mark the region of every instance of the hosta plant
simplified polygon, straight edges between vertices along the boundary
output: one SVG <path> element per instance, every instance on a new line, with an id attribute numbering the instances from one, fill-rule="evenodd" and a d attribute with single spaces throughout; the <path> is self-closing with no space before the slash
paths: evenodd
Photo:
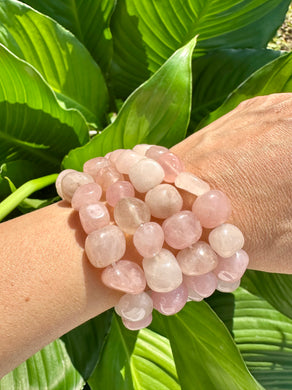
<path id="1" fill-rule="evenodd" d="M 101 156 L 116 148 L 130 148 L 139 143 L 159 144 L 169 147 L 232 109 L 247 98 L 278 92 L 292 92 L 292 54 L 268 50 L 267 45 L 284 19 L 291 0 L 40 0 L 0 0 L 0 219 L 5 220 L 47 205 L 58 200 L 53 184 L 61 168 L 81 169 L 84 162 L 93 156 Z M 292 280 L 290 276 L 249 271 L 243 279 L 241 287 L 232 294 L 216 294 L 204 302 L 189 302 L 178 315 L 163 317 L 155 313 L 153 322 L 149 328 L 136 332 L 127 331 L 113 311 L 106 312 L 53 342 L 0 380 L 0 389 L 47 389 L 146 390 L 213 390 L 292 389 Z"/>

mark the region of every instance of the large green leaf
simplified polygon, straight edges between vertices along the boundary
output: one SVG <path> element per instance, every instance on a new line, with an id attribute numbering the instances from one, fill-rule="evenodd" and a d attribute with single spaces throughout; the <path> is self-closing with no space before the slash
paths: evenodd
<path id="1" fill-rule="evenodd" d="M 116 4 L 116 0 L 55 0 L 24 0 L 23 2 L 54 19 L 60 24 L 72 32 L 87 48 L 93 57 L 105 72 L 107 71 L 112 54 L 112 45 L 111 36 L 109 28 L 109 24 L 110 18 Z"/>
<path id="2" fill-rule="evenodd" d="M 29 63 L 39 71 L 55 92 L 59 100 L 68 108 L 78 108 L 89 122 L 95 122 L 99 125 L 103 123 L 107 101 L 107 89 L 100 69 L 84 47 L 72 34 L 50 18 L 39 13 L 24 4 L 14 0 L 1 0 L 0 5 L 0 42 L 16 55 Z"/>
<path id="3" fill-rule="evenodd" d="M 124 104 L 114 122 L 110 125 L 100 134 L 96 136 L 85 146 L 72 151 L 69 154 L 64 160 L 64 166 L 80 169 L 85 161 L 92 157 L 105 155 L 109 151 L 119 148 L 130 148 L 139 143 L 162 144 L 166 146 L 170 146 L 182 140 L 185 136 L 190 114 L 191 104 L 191 89 L 192 85 L 191 74 L 191 57 L 196 40 L 192 39 L 187 45 L 175 52 L 169 60 L 146 82 L 139 87 L 127 100 Z"/>
<path id="4" fill-rule="evenodd" d="M 178 380 L 170 346 L 168 340 L 164 337 L 148 329 L 144 329 L 139 332 L 130 331 L 125 328 L 118 317 L 114 315 L 110 334 L 103 352 L 102 357 L 96 369 L 88 382 L 92 390 L 104 390 L 104 389 L 117 390 L 179 390 L 180 386 Z"/>
<path id="5" fill-rule="evenodd" d="M 217 390 L 248 390 L 261 389 L 261 387 L 249 373 L 239 352 L 227 329 L 221 321 L 205 302 L 189 302 L 181 312 L 176 315 L 169 317 L 163 317 L 163 321 L 167 329 L 167 334 L 170 341 L 177 370 L 180 382 L 183 389 L 189 389 L 204 390 L 208 389 Z"/>
<path id="6" fill-rule="evenodd" d="M 113 15 L 111 24 L 114 46 L 112 74 L 117 95 L 125 97 L 151 74 L 157 70 L 173 52 L 194 36 L 199 34 L 195 55 L 201 55 L 211 50 L 222 48 L 256 48 L 265 47 L 283 21 L 291 0 L 167 0 L 126 0 L 119 1 Z"/>
<path id="7" fill-rule="evenodd" d="M 1 120 L 0 135 L 0 164 L 13 160 L 22 159 L 37 162 L 48 173 L 59 169 L 59 165 L 62 158 L 70 149 L 83 144 L 88 140 L 88 128 L 83 118 L 78 111 L 63 109 L 59 104 L 54 94 L 38 72 L 30 65 L 17 57 L 0 44 L 0 116 Z"/>
<path id="8" fill-rule="evenodd" d="M 254 73 L 232 93 L 218 109 L 213 112 L 200 123 L 198 127 L 203 127 L 217 119 L 233 109 L 241 102 L 252 97 L 257 96 L 283 92 L 292 92 L 292 53 L 288 53 L 278 58 L 259 69 Z"/>
<path id="9" fill-rule="evenodd" d="M 73 366 L 62 341 L 57 340 L 47 346 L 3 378 L 0 382 L 0 390 L 61 390 L 81 390 L 84 385 L 84 380 L 78 372 Z"/>

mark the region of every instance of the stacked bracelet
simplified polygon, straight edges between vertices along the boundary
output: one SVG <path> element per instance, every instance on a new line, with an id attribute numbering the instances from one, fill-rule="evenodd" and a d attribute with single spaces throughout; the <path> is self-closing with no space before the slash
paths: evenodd
<path id="1" fill-rule="evenodd" d="M 85 243 L 85 251 L 91 264 L 98 268 L 104 268 L 101 275 L 102 282 L 108 287 L 125 293 L 115 308 L 127 329 L 138 330 L 151 324 L 153 308 L 166 315 L 172 315 L 181 310 L 188 300 L 199 301 L 211 295 L 216 289 L 223 292 L 232 292 L 239 286 L 241 278 L 247 267 L 249 259 L 247 253 L 243 250 L 244 238 L 242 232 L 235 226 L 226 222 L 231 214 L 230 201 L 224 193 L 218 190 L 211 190 L 208 184 L 191 173 L 185 171 L 182 163 L 177 156 L 164 147 L 143 144 L 135 146 L 132 150 L 116 150 L 103 157 L 92 158 L 83 165 L 83 172 L 68 169 L 60 173 L 56 182 L 57 191 L 61 198 L 71 203 L 72 207 L 79 212 L 81 224 L 87 236 Z M 133 238 L 133 243 L 137 251 L 137 259 L 142 256 L 142 267 L 134 262 L 123 258 L 126 250 L 126 240 L 129 236 Z M 187 191 L 195 197 L 191 210 L 183 210 L 183 200 L 179 190 Z M 200 240 L 203 229 L 209 229 L 208 243 Z"/>

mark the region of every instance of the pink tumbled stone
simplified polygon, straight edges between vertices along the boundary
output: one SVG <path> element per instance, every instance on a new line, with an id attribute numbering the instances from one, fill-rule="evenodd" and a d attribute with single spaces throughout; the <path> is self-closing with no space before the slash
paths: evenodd
<path id="1" fill-rule="evenodd" d="M 235 226 L 231 224 L 222 224 L 211 231 L 209 235 L 209 241 L 210 245 L 215 252 L 220 256 L 224 258 L 228 258 L 235 254 L 235 252 L 239 250 L 243 247 L 244 243 L 244 237 L 241 231 Z"/>
<path id="2" fill-rule="evenodd" d="M 121 173 L 124 174 L 129 174 L 130 168 L 136 163 L 142 159 L 146 158 L 140 154 L 137 153 L 132 150 L 128 149 L 126 149 L 118 156 L 115 162 L 116 169 Z"/>
<path id="3" fill-rule="evenodd" d="M 108 225 L 98 230 L 95 230 L 87 236 L 85 243 L 85 251 L 89 260 L 93 266 L 99 268 L 103 268 L 116 261 L 121 259 L 125 253 L 126 247 L 126 242 L 125 237 L 123 233 L 117 226 L 113 225 Z"/>
<path id="4" fill-rule="evenodd" d="M 166 147 L 155 145 L 153 145 L 146 151 L 145 156 L 152 159 L 156 160 L 164 153 L 169 151 Z"/>
<path id="5" fill-rule="evenodd" d="M 235 254 L 228 258 L 219 257 L 219 261 L 217 266 L 213 271 L 217 277 L 223 281 L 228 282 L 234 282 L 240 279 L 243 275 L 248 265 L 249 261 L 249 255 L 242 249 L 235 252 Z"/>
<path id="6" fill-rule="evenodd" d="M 165 240 L 172 248 L 179 249 L 183 249 L 193 244 L 198 241 L 201 236 L 202 232 L 202 228 L 199 221 L 196 217 L 191 211 L 186 210 L 175 214 L 168 218 L 163 222 L 162 227 L 164 232 Z"/>
<path id="7" fill-rule="evenodd" d="M 102 190 L 100 186 L 96 183 L 90 183 L 81 186 L 77 188 L 72 198 L 71 205 L 73 209 L 78 210 L 83 206 L 91 204 L 96 203 L 100 200 L 102 194 Z"/>
<path id="8" fill-rule="evenodd" d="M 164 219 L 180 211 L 183 205 L 183 200 L 181 196 L 175 187 L 169 184 L 161 184 L 148 191 L 145 197 L 145 202 L 150 207 L 151 215 L 157 218 Z"/>
<path id="9" fill-rule="evenodd" d="M 125 197 L 134 197 L 135 195 L 135 191 L 133 186 L 130 182 L 126 181 L 117 181 L 109 186 L 106 192 L 106 200 L 110 206 L 114 207 L 120 199 L 124 198 Z"/>
<path id="10" fill-rule="evenodd" d="M 182 282 L 182 273 L 180 268 L 174 255 L 169 251 L 165 249 L 161 249 L 161 251 L 156 255 L 150 258 L 143 258 L 143 267 L 145 274 L 146 280 L 148 285 L 153 291 L 162 292 L 168 292 L 173 290 L 177 288 Z"/>
<path id="11" fill-rule="evenodd" d="M 61 171 L 56 180 L 55 187 L 56 185 L 56 190 L 59 196 L 63 199 L 63 195 L 62 190 L 61 183 L 64 176 L 68 174 L 66 173 L 72 172 L 76 172 L 75 170 L 71 169 L 66 169 L 62 171 Z"/>
<path id="12" fill-rule="evenodd" d="M 137 264 L 131 261 L 125 260 L 121 260 L 114 263 L 104 269 L 101 275 L 101 280 L 107 287 L 128 293 L 133 294 L 137 294 L 143 292 L 146 286 L 146 280 L 142 268 Z"/>
<path id="13" fill-rule="evenodd" d="M 113 167 L 111 166 L 107 166 L 102 168 L 96 173 L 95 180 L 102 188 L 105 192 L 107 190 L 109 186 L 118 181 L 122 181 L 124 180 L 124 176 Z"/>
<path id="14" fill-rule="evenodd" d="M 231 214 L 231 205 L 229 200 L 227 196 L 222 192 L 218 190 L 210 190 L 197 198 L 193 204 L 192 209 L 193 212 L 197 217 L 200 221 L 202 226 L 206 228 L 213 228 L 220 225 L 228 220 Z"/>
<path id="15" fill-rule="evenodd" d="M 69 172 L 65 175 L 63 177 L 61 181 L 61 192 L 63 195 L 63 199 L 69 202 L 71 202 L 73 196 L 78 187 L 79 187 L 85 184 L 91 183 L 95 182 L 94 181 L 93 177 L 86 173 L 75 171 L 71 171 L 73 172 Z"/>
<path id="16" fill-rule="evenodd" d="M 135 188 L 139 192 L 144 193 L 148 191 L 162 182 L 164 178 L 164 171 L 158 162 L 152 159 L 147 158 L 143 158 L 132 166 L 129 171 L 129 178 Z"/>
<path id="17" fill-rule="evenodd" d="M 107 158 L 103 157 L 96 157 L 85 162 L 83 166 L 83 172 L 90 174 L 93 178 L 96 178 L 96 176 L 99 170 L 102 168 L 110 166 L 114 166 L 112 164 Z"/>
<path id="18" fill-rule="evenodd" d="M 142 329 L 147 327 L 151 324 L 152 320 L 152 312 L 149 316 L 139 321 L 131 321 L 127 320 L 122 317 L 121 316 L 123 324 L 127 329 L 134 331 Z"/>
<path id="19" fill-rule="evenodd" d="M 205 298 L 203 297 L 194 291 L 195 290 L 188 289 L 188 300 L 195 301 L 195 302 L 199 302 L 203 300 Z"/>
<path id="20" fill-rule="evenodd" d="M 174 154 L 170 152 L 166 152 L 161 155 L 157 160 L 157 162 L 161 165 L 163 169 L 165 174 L 164 179 L 164 181 L 170 183 L 174 183 L 176 178 L 178 174 L 182 172 L 184 168 L 182 161 Z"/>
<path id="21" fill-rule="evenodd" d="M 187 301 L 188 297 L 188 289 L 183 282 L 179 287 L 169 292 L 163 293 L 153 291 L 151 294 L 151 297 L 153 301 L 153 305 L 156 310 L 165 315 L 172 315 L 178 312 L 183 308 Z"/>
<path id="22" fill-rule="evenodd" d="M 144 257 L 151 257 L 157 254 L 162 248 L 164 241 L 164 234 L 162 229 L 160 225 L 154 222 L 148 222 L 139 226 L 135 232 L 133 237 L 133 241 L 134 245 L 139 253 Z"/>
<path id="23" fill-rule="evenodd" d="M 133 147 L 133 151 L 135 151 L 135 152 L 144 156 L 145 156 L 145 154 L 150 147 L 154 145 L 144 144 L 138 144 Z"/>
<path id="24" fill-rule="evenodd" d="M 137 228 L 142 224 L 150 221 L 151 216 L 149 208 L 146 203 L 139 199 L 132 197 L 126 197 L 128 198 L 123 198 L 119 200 L 114 209 L 114 218 L 116 223 L 122 230 L 128 234 L 134 234 Z"/>
<path id="25" fill-rule="evenodd" d="M 175 185 L 176 187 L 184 190 L 197 196 L 199 196 L 205 193 L 206 192 L 210 191 L 210 187 L 209 184 L 189 172 L 180 172 L 175 179 Z"/>
<path id="26" fill-rule="evenodd" d="M 108 157 L 108 158 L 111 162 L 112 163 L 115 165 L 117 159 L 120 155 L 123 151 L 124 153 L 124 149 L 117 149 L 113 151 L 112 151 Z"/>
<path id="27" fill-rule="evenodd" d="M 217 289 L 218 291 L 226 293 L 228 292 L 232 292 L 236 290 L 240 285 L 241 280 L 240 279 L 237 281 L 233 282 L 229 282 L 223 281 L 219 279 L 218 278 L 218 282 Z"/>
<path id="28" fill-rule="evenodd" d="M 199 275 L 204 274 L 211 271 L 217 266 L 218 262 L 218 256 L 207 243 L 202 241 L 199 241 L 189 247 L 182 250 L 178 252 L 177 256 L 177 260 L 183 273 L 186 275 Z"/>
<path id="29" fill-rule="evenodd" d="M 105 226 L 109 224 L 110 220 L 110 216 L 106 206 L 101 202 L 95 202 L 97 203 L 82 206 L 79 211 L 79 215 L 81 224 L 85 232 L 88 234 Z"/>
<path id="30" fill-rule="evenodd" d="M 184 281 L 186 284 L 189 290 L 193 291 L 200 296 L 204 298 L 208 297 L 213 294 L 217 287 L 217 279 L 216 275 L 212 272 L 210 272 L 203 275 L 193 276 L 184 276 Z M 190 297 L 190 293 L 189 291 L 189 295 Z"/>
<path id="31" fill-rule="evenodd" d="M 121 297 L 118 303 L 115 307 L 115 312 L 123 318 L 129 321 L 141 321 L 146 318 L 152 313 L 153 307 L 153 303 L 151 297 L 147 293 L 143 292 L 138 294 L 126 294 Z"/>

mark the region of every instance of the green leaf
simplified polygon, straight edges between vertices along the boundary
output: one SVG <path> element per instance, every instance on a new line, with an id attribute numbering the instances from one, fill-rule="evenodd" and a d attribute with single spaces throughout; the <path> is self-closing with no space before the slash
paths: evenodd
<path id="1" fill-rule="evenodd" d="M 241 102 L 252 97 L 266 95 L 274 93 L 287 92 L 292 92 L 292 75 L 291 71 L 292 63 L 292 52 L 281 56 L 259 69 L 254 73 L 232 93 L 218 109 L 213 112 L 199 124 L 199 128 L 203 127 L 217 119 L 233 109 Z"/>
<path id="2" fill-rule="evenodd" d="M 26 62 L 19 59 L 0 44 L 0 116 L 1 120 L 0 139 L 0 163 L 21 159 L 37 162 L 41 169 L 48 173 L 58 171 L 61 159 L 70 149 L 83 144 L 88 140 L 88 128 L 82 116 L 75 110 L 66 110 L 59 105 L 54 94 L 38 72 Z"/>
<path id="3" fill-rule="evenodd" d="M 172 53 L 196 35 L 199 35 L 195 55 L 199 56 L 211 50 L 223 48 L 258 48 L 265 47 L 283 21 L 291 0 L 188 0 L 125 0 L 119 1 L 113 15 L 111 24 L 114 46 L 114 52 L 112 68 L 112 75 L 117 96 L 122 97 L 126 96 L 160 67 Z"/>
<path id="4" fill-rule="evenodd" d="M 205 116 L 219 107 L 231 92 L 256 70 L 280 56 L 282 52 L 264 49 L 224 49 L 211 52 L 204 56 L 194 59 L 192 64 L 193 76 L 193 92 L 191 120 L 191 128 L 194 128 Z"/>
<path id="5" fill-rule="evenodd" d="M 62 337 L 69 355 L 74 366 L 86 381 L 91 376 L 98 362 L 108 334 L 113 312 L 108 311 L 74 329 Z"/>
<path id="6" fill-rule="evenodd" d="M 50 18 L 43 15 L 22 3 L 14 0 L 0 1 L 0 42 L 18 57 L 26 61 L 39 71 L 44 78 L 55 92 L 60 102 L 67 108 L 77 108 L 85 117 L 88 122 L 95 122 L 99 125 L 103 124 L 104 117 L 107 104 L 107 89 L 101 71 L 82 44 L 69 32 Z"/>
<path id="7" fill-rule="evenodd" d="M 101 68 L 106 74 L 112 55 L 112 42 L 109 27 L 110 18 L 115 7 L 116 0 L 55 0 L 25 0 L 24 2 L 40 12 L 49 16 L 55 20 L 64 27 L 73 33 L 80 42 L 84 44 Z"/>
<path id="8" fill-rule="evenodd" d="M 85 161 L 92 157 L 103 156 L 108 152 L 118 148 L 130 148 L 139 143 L 162 144 L 168 147 L 182 140 L 185 136 L 189 120 L 191 104 L 191 58 L 194 46 L 196 42 L 194 38 L 185 46 L 177 51 L 173 55 L 148 81 L 143 84 L 127 99 L 114 122 L 110 125 L 100 134 L 96 136 L 85 146 L 72 151 L 69 154 L 64 160 L 64 166 L 80 169 Z"/>
<path id="9" fill-rule="evenodd" d="M 102 357 L 92 376 L 88 382 L 92 390 L 102 390 L 106 389 L 117 390 L 180 390 L 171 350 L 168 340 L 164 337 L 148 329 L 144 329 L 138 332 L 131 331 L 127 330 L 116 315 L 114 315 L 110 334 L 103 352 Z"/>
<path id="10" fill-rule="evenodd" d="M 73 366 L 68 355 L 63 342 L 59 340 L 57 340 L 47 346 L 18 367 L 13 371 L 2 378 L 0 382 L 0 390 L 38 390 L 42 389 L 51 390 L 80 390 L 84 387 L 84 382 L 81 376 Z"/>
<path id="11" fill-rule="evenodd" d="M 205 302 L 189 302 L 182 311 L 175 315 L 170 317 L 163 316 L 163 321 L 167 330 L 168 337 L 170 341 L 179 378 L 183 389 L 200 389 L 204 390 L 208 389 L 221 390 L 246 390 L 261 389 L 261 387 L 249 373 L 239 352 L 230 334 L 224 325 L 216 315 Z"/>

